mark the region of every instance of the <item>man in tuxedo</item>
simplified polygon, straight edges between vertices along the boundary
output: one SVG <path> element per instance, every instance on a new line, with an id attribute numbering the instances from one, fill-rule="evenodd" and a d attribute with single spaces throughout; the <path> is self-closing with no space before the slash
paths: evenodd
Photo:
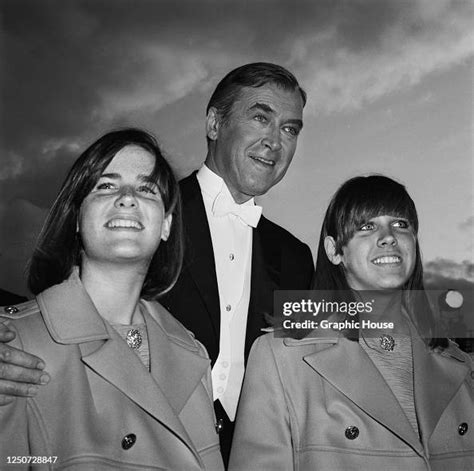
<path id="1" fill-rule="evenodd" d="M 295 153 L 298 136 L 303 126 L 302 115 L 307 96 L 292 74 L 281 66 L 265 63 L 253 63 L 237 68 L 225 76 L 217 86 L 207 106 L 206 129 L 208 148 L 206 159 L 202 167 L 181 182 L 185 236 L 185 257 L 182 272 L 174 288 L 159 301 L 204 344 L 211 358 L 214 400 L 217 419 L 216 428 L 220 435 L 222 453 L 227 463 L 232 438 L 234 421 L 247 357 L 252 343 L 262 332 L 273 309 L 273 291 L 279 289 L 308 289 L 313 271 L 313 263 L 310 249 L 284 229 L 262 216 L 260 207 L 255 205 L 254 197 L 265 193 L 283 178 Z M 49 380 L 40 368 L 45 366 L 38 359 L 0 343 L 0 359 L 6 368 L 0 370 L 0 403 L 10 401 L 14 395 L 32 395 L 36 384 Z M 11 341 L 11 335 L 0 329 L 0 342 Z"/>
<path id="2" fill-rule="evenodd" d="M 273 291 L 279 289 L 308 289 L 313 271 L 313 262 L 309 248 L 285 230 L 261 215 L 261 208 L 254 203 L 255 196 L 264 194 L 284 177 L 295 152 L 298 136 L 302 128 L 302 114 L 306 96 L 293 75 L 281 66 L 264 63 L 253 63 L 234 69 L 218 84 L 207 106 L 206 127 L 208 150 L 204 166 L 181 182 L 185 236 L 185 259 L 181 274 L 175 286 L 162 302 L 205 346 L 211 358 L 214 399 L 224 461 L 228 459 L 235 415 L 244 373 L 245 361 L 253 342 L 267 325 L 266 319 L 273 312 Z"/>

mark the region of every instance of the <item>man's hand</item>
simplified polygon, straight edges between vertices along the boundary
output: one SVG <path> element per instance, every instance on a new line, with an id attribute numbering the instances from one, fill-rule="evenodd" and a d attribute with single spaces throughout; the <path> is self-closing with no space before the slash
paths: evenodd
<path id="1" fill-rule="evenodd" d="M 41 359 L 33 355 L 27 353 L 5 344 L 15 338 L 15 333 L 8 329 L 6 325 L 0 322 L 0 406 L 5 405 L 12 402 L 16 396 L 30 397 L 36 395 L 39 385 L 47 384 L 50 379 L 49 375 L 44 371 L 45 365 Z"/>

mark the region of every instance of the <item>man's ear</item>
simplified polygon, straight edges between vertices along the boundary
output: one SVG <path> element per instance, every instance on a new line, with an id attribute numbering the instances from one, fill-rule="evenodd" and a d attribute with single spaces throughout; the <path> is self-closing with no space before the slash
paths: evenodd
<path id="1" fill-rule="evenodd" d="M 211 140 L 216 140 L 217 138 L 219 126 L 219 116 L 216 107 L 210 107 L 207 114 L 206 119 L 206 133 L 207 137 Z"/>
<path id="2" fill-rule="evenodd" d="M 166 241 L 168 240 L 170 234 L 172 223 L 172 215 L 171 213 L 166 216 L 165 217 L 162 224 L 161 235 L 161 240 Z"/>
<path id="3" fill-rule="evenodd" d="M 325 236 L 327 237 L 324 240 L 324 246 L 326 254 L 331 263 L 335 265 L 339 265 L 342 261 L 342 257 L 341 255 L 336 253 L 336 243 L 333 237 L 329 236 Z"/>

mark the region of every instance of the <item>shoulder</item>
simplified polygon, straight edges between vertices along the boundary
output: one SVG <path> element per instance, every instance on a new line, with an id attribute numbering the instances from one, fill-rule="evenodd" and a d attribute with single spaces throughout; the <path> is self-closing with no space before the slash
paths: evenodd
<path id="1" fill-rule="evenodd" d="M 42 351 L 43 347 L 52 342 L 51 337 L 45 323 L 39 306 L 36 300 L 32 300 L 21 304 L 6 306 L 0 308 L 0 322 L 3 322 L 10 329 L 16 332 L 16 338 L 9 343 L 11 345 L 15 347 L 27 350 L 28 352 L 36 354 Z"/>
<path id="2" fill-rule="evenodd" d="M 159 325 L 170 341 L 186 349 L 199 354 L 208 358 L 207 352 L 203 345 L 197 340 L 192 332 L 187 329 L 157 301 L 147 301 L 141 300 L 147 307 L 148 311 Z"/>
<path id="3" fill-rule="evenodd" d="M 294 339 L 285 335 L 280 331 L 276 330 L 259 337 L 251 348 L 254 352 L 254 356 L 259 355 L 271 355 L 277 363 L 289 363 L 303 361 L 305 356 L 314 354 L 333 346 L 339 342 L 345 341 L 335 337 L 308 336 L 302 339 Z"/>
<path id="4" fill-rule="evenodd" d="M 271 236 L 272 238 L 276 238 L 291 242 L 296 245 L 306 245 L 296 237 L 287 230 L 281 226 L 268 219 L 267 219 L 263 214 L 258 225 L 259 232 L 265 235 Z"/>
<path id="5" fill-rule="evenodd" d="M 282 246 L 298 252 L 303 253 L 306 255 L 311 255 L 308 245 L 303 242 L 284 228 L 263 216 L 262 216 L 258 226 L 258 232 L 266 239 L 270 239 L 278 243 Z"/>
<path id="6" fill-rule="evenodd" d="M 448 339 L 448 347 L 443 349 L 435 349 L 436 352 L 445 357 L 451 358 L 456 360 L 460 362 L 463 362 L 470 366 L 471 370 L 473 369 L 473 356 L 467 353 L 460 349 L 458 345 L 453 340 Z"/>
<path id="7" fill-rule="evenodd" d="M 24 318 L 36 315 L 40 313 L 40 309 L 36 300 L 32 300 L 20 304 L 16 304 L 5 306 L 0 308 L 0 321 L 15 320 Z"/>

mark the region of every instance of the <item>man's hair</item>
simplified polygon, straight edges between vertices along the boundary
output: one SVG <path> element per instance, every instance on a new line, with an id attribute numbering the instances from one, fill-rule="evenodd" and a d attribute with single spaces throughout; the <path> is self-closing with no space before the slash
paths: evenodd
<path id="1" fill-rule="evenodd" d="M 281 66 L 274 64 L 262 62 L 257 62 L 244 65 L 235 69 L 230 72 L 219 82 L 210 99 L 206 109 L 206 115 L 212 106 L 217 110 L 220 119 L 223 123 L 228 119 L 234 102 L 238 99 L 240 92 L 243 87 L 250 87 L 257 88 L 267 84 L 274 84 L 285 90 L 292 91 L 296 90 L 299 92 L 303 102 L 303 107 L 306 103 L 306 93 L 300 86 L 294 75 L 286 69 Z"/>
<path id="2" fill-rule="evenodd" d="M 106 168 L 118 152 L 126 146 L 130 145 L 139 146 L 155 157 L 155 165 L 149 179 L 157 184 L 163 203 L 166 215 L 172 214 L 172 225 L 168 240 L 161 242 L 151 261 L 140 295 L 146 299 L 152 299 L 169 291 L 176 281 L 182 265 L 183 247 L 180 195 L 178 185 L 171 169 L 165 159 L 155 138 L 150 134 L 139 129 L 130 128 L 107 133 L 88 147 L 73 164 L 47 217 L 29 265 L 28 286 L 33 293 L 37 294 L 54 285 L 60 283 L 69 277 L 74 266 L 80 265 L 81 252 L 83 248 L 80 236 L 77 232 L 77 222 L 82 202 L 94 187 Z"/>
<path id="3" fill-rule="evenodd" d="M 333 197 L 326 212 L 320 234 L 315 275 L 313 282 L 313 289 L 332 292 L 350 293 L 351 289 L 348 284 L 344 268 L 342 264 L 335 265 L 329 260 L 324 247 L 324 241 L 327 236 L 331 236 L 335 240 L 336 254 L 342 254 L 342 250 L 360 227 L 372 218 L 384 215 L 390 215 L 407 219 L 413 229 L 416 238 L 415 259 L 415 266 L 413 272 L 402 288 L 405 294 L 404 299 L 405 305 L 413 321 L 420 331 L 425 334 L 430 333 L 434 336 L 434 318 L 424 291 L 423 276 L 423 269 L 418 238 L 418 218 L 415 205 L 404 186 L 390 178 L 380 175 L 357 176 L 345 182 L 337 191 Z M 430 339 L 432 346 L 438 345 L 443 346 L 447 345 L 446 339 Z"/>

